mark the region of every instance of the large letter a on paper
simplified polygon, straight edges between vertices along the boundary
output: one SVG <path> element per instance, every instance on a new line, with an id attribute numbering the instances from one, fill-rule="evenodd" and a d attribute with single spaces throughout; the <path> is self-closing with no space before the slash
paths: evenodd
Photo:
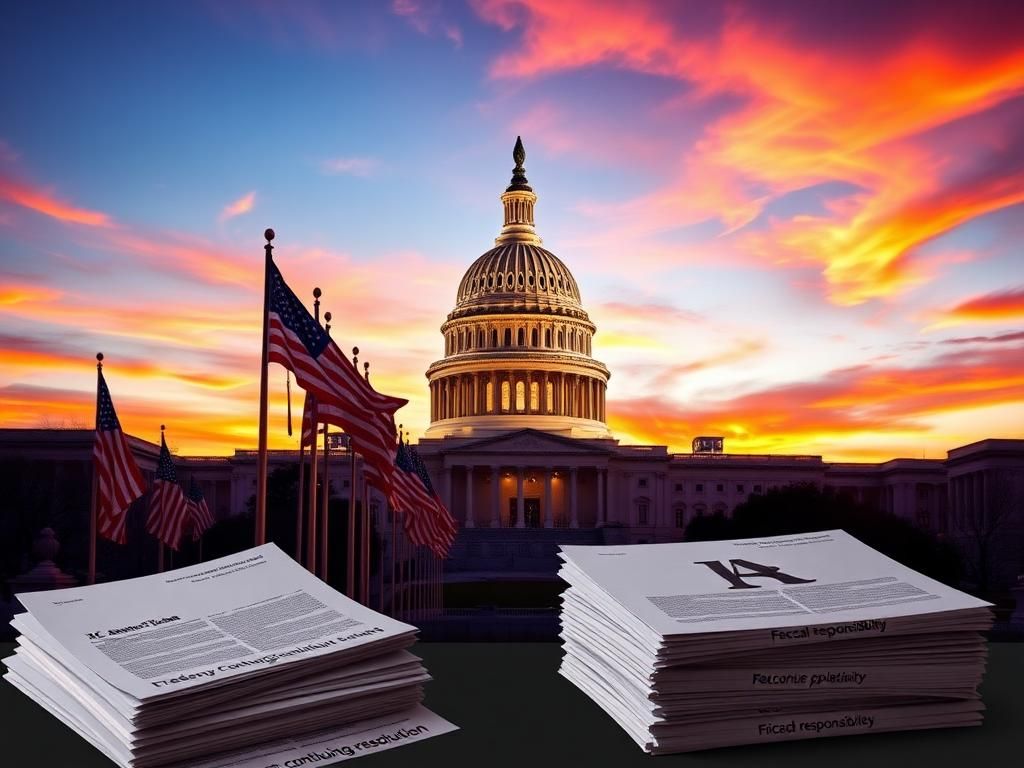
<path id="1" fill-rule="evenodd" d="M 741 559 L 732 559 L 728 561 L 731 566 L 731 570 L 719 561 L 696 561 L 695 564 L 703 564 L 720 576 L 730 582 L 732 589 L 760 588 L 760 585 L 747 584 L 742 578 L 764 577 L 773 578 L 785 584 L 813 583 L 817 579 L 804 579 L 782 572 L 778 566 L 768 566 Z M 738 570 L 737 566 L 741 566 L 749 570 L 743 573 Z"/>

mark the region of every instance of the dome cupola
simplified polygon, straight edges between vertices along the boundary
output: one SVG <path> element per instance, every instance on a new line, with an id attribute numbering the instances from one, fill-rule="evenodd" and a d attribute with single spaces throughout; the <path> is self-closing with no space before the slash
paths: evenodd
<path id="1" fill-rule="evenodd" d="M 604 404 L 609 371 L 591 356 L 591 339 L 596 329 L 583 308 L 578 285 L 565 263 L 543 246 L 535 228 L 534 212 L 537 196 L 527 180 L 525 166 L 526 152 L 518 136 L 513 152 L 514 166 L 511 182 L 501 196 L 505 221 L 493 247 L 473 262 L 459 284 L 454 308 L 440 329 L 445 338 L 445 357 L 431 365 L 427 372 L 431 390 L 431 424 L 425 436 L 494 434 L 528 427 L 573 436 L 608 437 Z"/>

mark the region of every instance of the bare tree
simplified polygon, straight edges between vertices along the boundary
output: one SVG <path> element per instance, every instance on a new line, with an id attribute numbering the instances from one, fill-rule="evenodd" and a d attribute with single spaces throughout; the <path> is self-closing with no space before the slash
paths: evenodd
<path id="1" fill-rule="evenodd" d="M 985 475 L 985 487 L 979 504 L 960 509 L 956 517 L 957 527 L 968 550 L 968 562 L 973 560 L 978 589 L 984 592 L 991 587 L 993 572 L 999 572 L 1001 566 L 1009 565 L 1003 561 L 1014 543 L 1003 538 L 1012 532 L 1015 507 L 1019 504 L 1022 494 L 1019 490 L 1022 484 L 1020 473 L 992 470 Z"/>

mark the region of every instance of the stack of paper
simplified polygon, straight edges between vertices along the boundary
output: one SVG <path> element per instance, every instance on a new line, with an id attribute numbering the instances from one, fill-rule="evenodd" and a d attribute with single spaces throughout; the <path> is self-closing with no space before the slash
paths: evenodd
<path id="1" fill-rule="evenodd" d="M 888 558 L 839 530 L 811 534 L 729 541 L 598 547 L 563 546 L 561 577 L 571 585 L 564 591 L 561 618 L 565 653 L 560 672 L 593 699 L 649 753 L 668 753 L 777 740 L 981 724 L 983 706 L 977 691 L 988 654 L 982 632 L 992 625 L 989 604 L 939 583 Z"/>
<path id="2" fill-rule="evenodd" d="M 430 679 L 420 660 L 404 649 L 413 644 L 416 628 L 379 614 L 338 594 L 270 543 L 236 555 L 156 575 L 93 586 L 17 595 L 27 610 L 11 623 L 21 633 L 15 655 L 4 660 L 9 670 L 4 677 L 121 766 L 139 768 L 167 765 L 261 767 L 316 753 L 318 765 L 389 748 L 455 729 L 419 705 L 423 683 Z"/>

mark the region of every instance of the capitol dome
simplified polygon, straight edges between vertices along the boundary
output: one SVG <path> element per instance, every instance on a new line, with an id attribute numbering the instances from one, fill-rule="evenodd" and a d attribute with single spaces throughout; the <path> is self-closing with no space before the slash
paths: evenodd
<path id="1" fill-rule="evenodd" d="M 518 138 L 513 153 L 515 165 L 511 182 L 501 196 L 505 222 L 493 246 L 471 265 L 458 286 L 455 306 L 440 329 L 445 338 L 445 357 L 431 365 L 427 372 L 431 395 L 431 422 L 426 437 L 482 435 L 500 433 L 527 427 L 577 437 L 610 437 L 605 420 L 605 393 L 609 376 L 608 368 L 591 357 L 591 341 L 596 329 L 582 305 L 579 287 L 567 266 L 552 252 L 542 247 L 534 225 L 534 208 L 537 198 L 525 177 L 525 149 Z"/>

